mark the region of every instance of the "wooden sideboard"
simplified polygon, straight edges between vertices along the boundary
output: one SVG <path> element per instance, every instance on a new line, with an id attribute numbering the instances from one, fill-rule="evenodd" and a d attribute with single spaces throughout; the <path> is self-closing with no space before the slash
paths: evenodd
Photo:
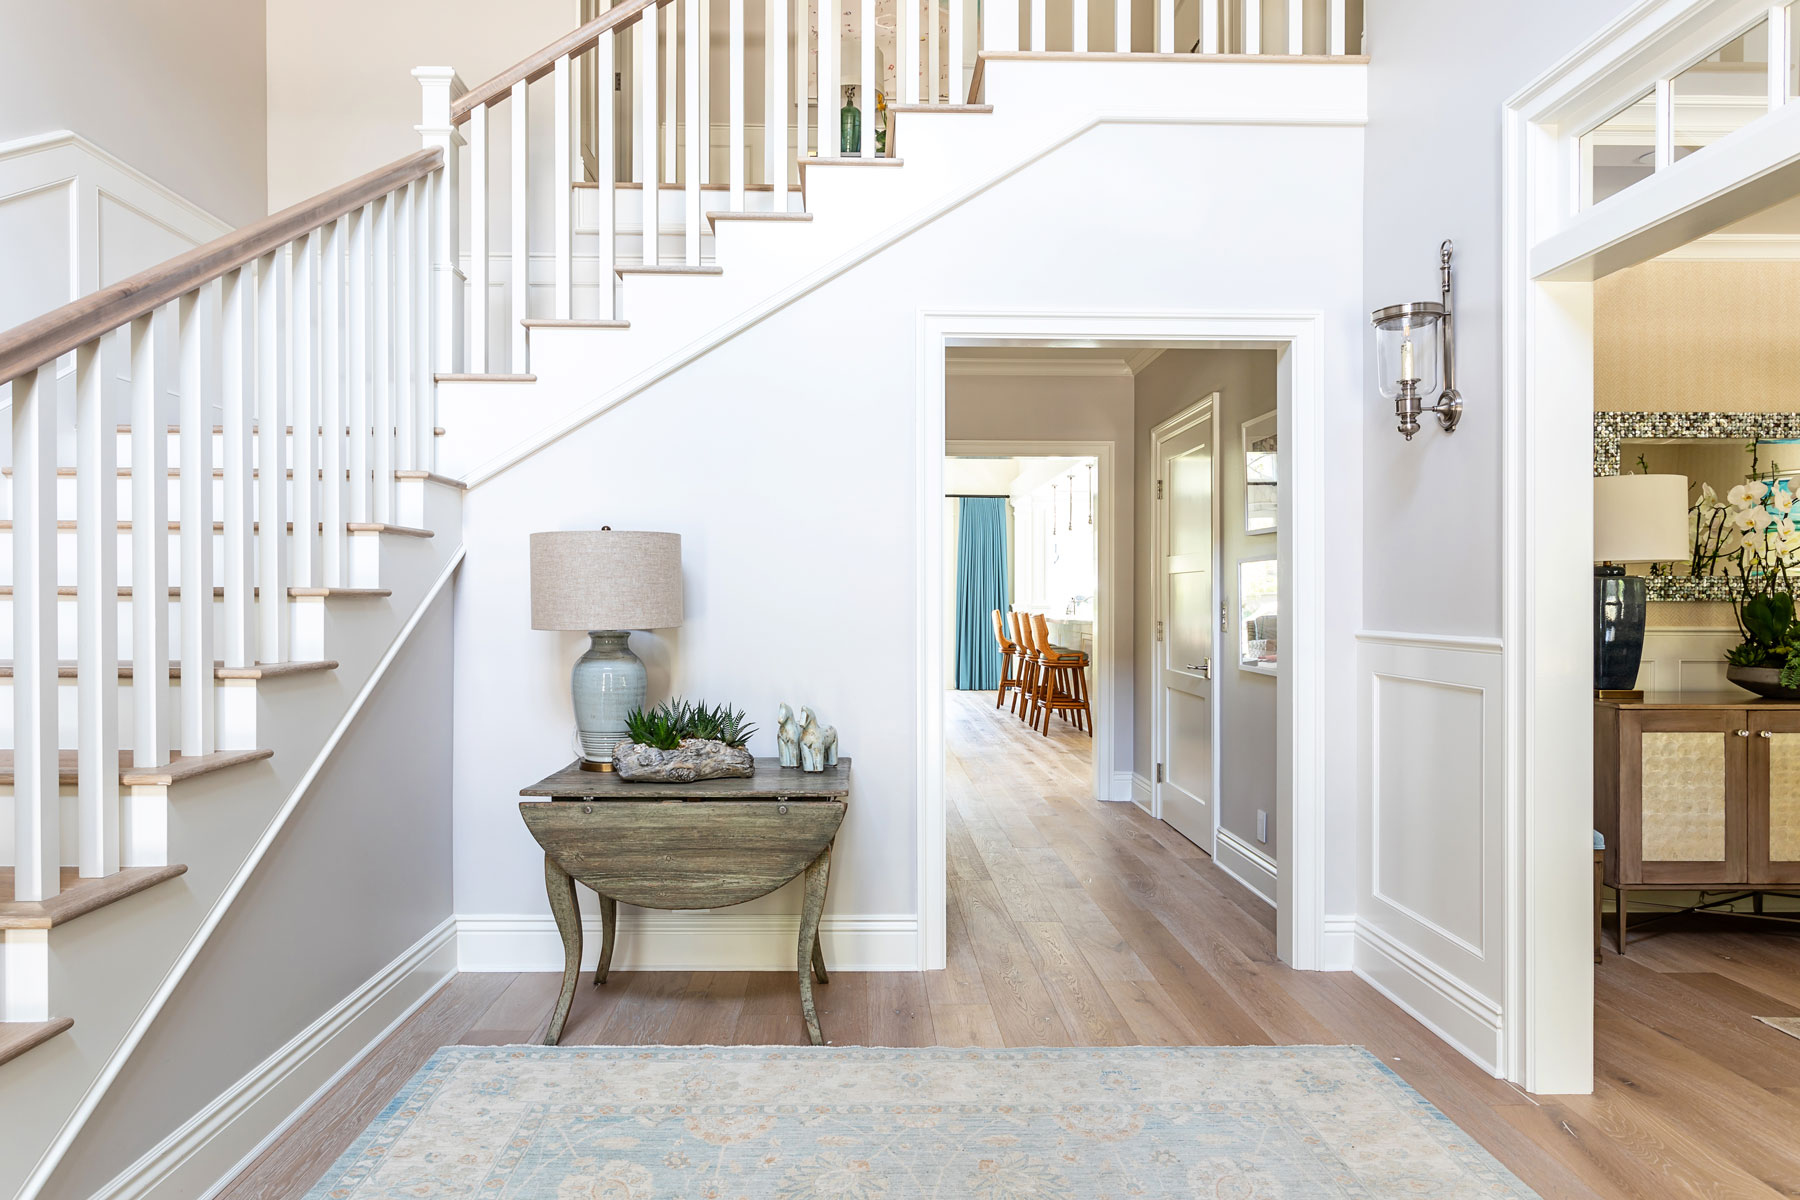
<path id="1" fill-rule="evenodd" d="M 1742 693 L 1651 693 L 1640 701 L 1599 700 L 1595 710 L 1595 826 L 1605 837 L 1604 879 L 1618 894 L 1617 937 L 1619 952 L 1625 953 L 1628 897 L 1632 889 L 1725 890 L 1752 894 L 1800 886 L 1800 704 L 1770 702 Z"/>

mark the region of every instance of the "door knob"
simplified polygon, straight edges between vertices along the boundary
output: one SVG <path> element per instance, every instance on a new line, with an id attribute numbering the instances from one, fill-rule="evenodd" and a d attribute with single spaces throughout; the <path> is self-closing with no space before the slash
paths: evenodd
<path id="1" fill-rule="evenodd" d="M 1745 729 L 1739 729 L 1741 730 L 1735 731 L 1736 735 L 1742 738 L 1748 738 L 1750 735 L 1750 731 Z"/>
<path id="2" fill-rule="evenodd" d="M 1772 731 L 1764 730 L 1759 732 L 1759 737 L 1766 739 L 1772 739 L 1773 735 Z"/>
<path id="3" fill-rule="evenodd" d="M 1199 672 L 1203 678 L 1212 679 L 1211 658 L 1205 658 L 1198 664 L 1188 664 L 1185 669 L 1193 671 Z"/>

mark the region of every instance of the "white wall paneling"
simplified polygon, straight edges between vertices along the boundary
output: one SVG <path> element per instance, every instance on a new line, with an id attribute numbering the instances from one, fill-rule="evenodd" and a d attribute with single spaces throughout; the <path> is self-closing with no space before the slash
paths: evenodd
<path id="1" fill-rule="evenodd" d="M 1726 678 L 1725 654 L 1742 640 L 1737 631 L 1697 627 L 1654 627 L 1646 630 L 1642 661 L 1636 687 L 1647 692 L 1690 691 L 1730 694 L 1740 690 Z M 1745 699 L 1752 698 L 1749 692 L 1744 692 Z"/>

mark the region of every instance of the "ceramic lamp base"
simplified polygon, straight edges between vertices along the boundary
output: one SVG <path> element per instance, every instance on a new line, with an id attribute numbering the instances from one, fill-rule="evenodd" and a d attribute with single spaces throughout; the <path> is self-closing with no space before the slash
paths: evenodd
<path id="1" fill-rule="evenodd" d="M 577 728 L 577 740 L 584 770 L 606 771 L 612 769 L 612 753 L 616 745 L 630 740 L 625 717 L 643 705 L 647 690 L 647 675 L 642 661 L 630 650 L 627 631 L 590 631 L 591 646 L 575 664 L 572 674 L 572 696 Z"/>
<path id="2" fill-rule="evenodd" d="M 1594 578 L 1594 687 L 1597 692 L 1633 692 L 1640 668 L 1647 614 L 1647 588 L 1644 576 L 1627 576 L 1623 568 L 1609 564 L 1596 566 Z"/>

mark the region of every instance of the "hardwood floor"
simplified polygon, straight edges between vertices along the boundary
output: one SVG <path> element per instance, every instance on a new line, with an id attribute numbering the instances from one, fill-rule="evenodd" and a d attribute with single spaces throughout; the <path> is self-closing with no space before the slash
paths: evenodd
<path id="1" fill-rule="evenodd" d="M 1485 1074 L 1350 973 L 1293 973 L 1275 960 L 1272 912 L 1189 842 L 1132 806 L 1089 801 L 1088 739 L 1056 721 L 1048 740 L 992 706 L 992 694 L 952 694 L 949 699 L 949 968 L 928 974 L 837 974 L 817 992 L 825 1032 L 836 1044 L 999 1045 L 1350 1043 L 1368 1047 L 1543 1196 L 1632 1200 L 1800 1196 L 1800 1043 L 1752 1018 L 1800 1014 L 1800 939 L 1698 924 L 1668 925 L 1597 968 L 1596 1091 L 1591 1097 L 1533 1097 Z M 300 1197 L 435 1048 L 448 1043 L 507 1044 L 541 1040 L 559 977 L 548 974 L 459 976 L 297 1122 L 220 1195 L 225 1200 Z M 605 988 L 581 987 L 563 1043 L 798 1044 L 806 1039 L 789 973 L 617 973 Z"/>

